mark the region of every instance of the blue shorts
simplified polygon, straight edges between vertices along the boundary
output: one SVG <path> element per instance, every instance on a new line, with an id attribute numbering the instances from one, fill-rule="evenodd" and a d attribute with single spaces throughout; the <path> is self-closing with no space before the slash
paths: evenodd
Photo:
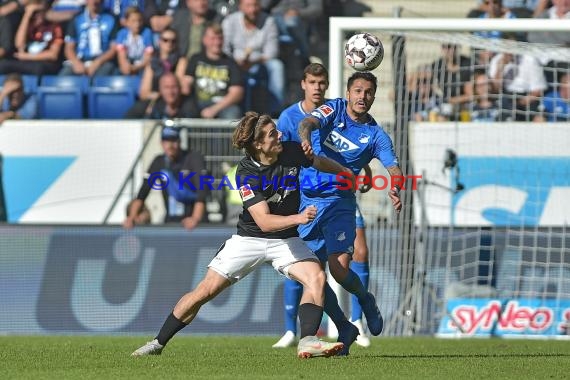
<path id="1" fill-rule="evenodd" d="M 321 262 L 326 262 L 330 254 L 347 253 L 352 255 L 354 248 L 354 242 L 356 235 L 355 211 L 356 207 L 356 202 L 354 198 L 344 198 L 329 200 L 318 198 L 302 199 L 301 211 L 307 206 L 312 204 L 317 207 L 317 216 L 311 223 L 299 226 L 299 232 L 300 236 L 317 256 Z"/>
<path id="2" fill-rule="evenodd" d="M 356 204 L 355 222 L 357 230 L 358 229 L 365 229 L 366 227 L 365 221 L 363 216 L 362 215 L 358 204 Z"/>

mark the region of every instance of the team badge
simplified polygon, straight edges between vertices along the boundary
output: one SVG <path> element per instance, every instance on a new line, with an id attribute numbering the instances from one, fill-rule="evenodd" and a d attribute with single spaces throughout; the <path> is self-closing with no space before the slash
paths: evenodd
<path id="1" fill-rule="evenodd" d="M 359 142 L 365 144 L 369 142 L 370 138 L 370 136 L 363 134 L 361 134 L 359 138 Z"/>
<path id="2" fill-rule="evenodd" d="M 316 112 L 320 113 L 323 117 L 326 117 L 334 112 L 333 108 L 328 105 L 324 104 L 317 108 L 316 111 L 315 110 L 313 114 L 314 116 Z"/>
<path id="3" fill-rule="evenodd" d="M 255 195 L 253 191 L 250 186 L 251 185 L 245 184 L 239 188 L 240 197 L 241 197 L 243 202 L 244 202 L 253 198 L 254 198 Z"/>

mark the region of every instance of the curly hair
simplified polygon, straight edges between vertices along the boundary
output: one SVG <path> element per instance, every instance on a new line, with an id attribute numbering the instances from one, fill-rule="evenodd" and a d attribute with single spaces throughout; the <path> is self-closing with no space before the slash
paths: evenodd
<path id="1" fill-rule="evenodd" d="M 234 147 L 238 149 L 245 149 L 247 155 L 251 157 L 255 156 L 255 149 L 253 145 L 254 142 L 259 141 L 264 137 L 263 127 L 268 124 L 273 122 L 271 116 L 250 111 L 245 113 L 245 114 L 238 122 L 238 124 L 233 134 L 232 142 Z"/>

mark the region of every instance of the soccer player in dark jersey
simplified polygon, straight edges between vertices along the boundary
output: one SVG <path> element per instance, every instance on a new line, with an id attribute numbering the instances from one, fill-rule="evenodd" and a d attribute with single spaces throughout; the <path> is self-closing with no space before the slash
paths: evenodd
<path id="1" fill-rule="evenodd" d="M 329 173 L 340 173 L 345 169 L 339 164 L 327 158 L 314 156 L 309 144 L 302 145 L 295 142 L 280 143 L 279 134 L 270 116 L 249 112 L 239 121 L 233 136 L 233 146 L 245 150 L 246 154 L 237 167 L 236 178 L 244 208 L 237 225 L 237 234 L 227 240 L 210 263 L 206 275 L 196 288 L 182 297 L 164 323 L 155 339 L 133 352 L 132 356 L 155 355 L 160 354 L 167 343 L 177 332 L 192 322 L 202 305 L 213 299 L 225 289 L 243 278 L 264 263 L 270 263 L 279 273 L 303 283 L 304 292 L 300 302 L 299 313 L 301 336 L 297 350 L 298 357 L 305 358 L 336 355 L 345 346 L 340 342 L 329 343 L 318 339 L 316 335 L 323 313 L 325 274 L 318 260 L 298 236 L 297 225 L 311 223 L 318 210 L 314 207 L 306 207 L 302 213 L 298 213 L 300 199 L 298 178 L 301 167 L 314 167 Z"/>
<path id="2" fill-rule="evenodd" d="M 300 122 L 299 133 L 302 144 L 311 144 L 315 154 L 331 158 L 350 169 L 355 176 L 374 158 L 380 160 L 392 178 L 400 179 L 399 185 L 393 186 L 388 194 L 396 211 L 400 212 L 402 205 L 399 197 L 403 176 L 390 138 L 369 113 L 374 100 L 377 87 L 377 79 L 371 72 L 355 72 L 347 81 L 346 99 L 340 98 L 328 100 Z M 328 262 L 330 272 L 337 282 L 345 289 L 356 296 L 367 321 L 368 328 L 373 335 L 379 335 L 383 329 L 383 319 L 377 305 L 374 295 L 367 290 L 358 276 L 349 266 L 350 260 L 354 250 L 356 200 L 353 192 L 338 183 L 339 177 L 328 178 L 316 169 L 307 168 L 302 171 L 302 179 L 318 185 L 310 187 L 302 185 L 301 210 L 310 205 L 317 205 L 317 215 L 314 223 L 299 226 L 299 235 L 323 262 Z M 342 322 L 344 315 L 338 304 L 334 291 L 326 284 L 325 311 L 335 324 L 340 333 L 344 328 Z"/>
<path id="3" fill-rule="evenodd" d="M 329 77 L 327 69 L 320 63 L 311 63 L 305 67 L 301 84 L 304 94 L 304 98 L 282 111 L 277 122 L 277 128 L 282 134 L 281 141 L 294 141 L 301 142 L 298 132 L 298 126 L 301 120 L 310 115 L 313 110 L 322 105 L 326 101 L 325 94 L 329 85 Z M 288 279 L 284 279 L 284 310 L 285 334 L 272 347 L 277 348 L 284 348 L 296 345 L 297 323 L 297 316 L 299 301 L 303 290 L 302 285 L 295 281 Z M 353 271 L 358 275 L 366 289 L 368 288 L 369 269 L 368 260 L 368 249 L 366 241 L 364 219 L 357 206 L 355 217 L 356 227 L 356 238 L 354 242 L 354 251 L 350 265 Z M 366 347 L 370 346 L 370 341 L 366 334 L 361 320 L 362 316 L 361 306 L 353 294 L 351 305 L 351 321 L 355 323 L 353 327 L 348 321 L 337 321 L 337 324 L 344 326 L 339 331 L 339 340 L 345 344 L 344 354 L 348 354 L 348 346 L 356 339 L 357 344 Z M 369 179 L 373 176 L 370 167 L 366 165 L 364 170 Z M 367 185 L 358 189 L 363 193 L 370 190 L 371 186 Z"/>

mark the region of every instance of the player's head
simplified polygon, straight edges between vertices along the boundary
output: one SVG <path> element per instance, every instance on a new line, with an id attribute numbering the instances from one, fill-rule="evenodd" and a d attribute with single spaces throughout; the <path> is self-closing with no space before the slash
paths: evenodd
<path id="1" fill-rule="evenodd" d="M 377 89 L 377 80 L 376 76 L 369 72 L 356 72 L 350 76 L 347 82 L 347 89 L 346 96 L 348 103 L 348 111 L 350 115 L 358 117 L 367 114 L 375 99 L 375 93 Z"/>
<path id="2" fill-rule="evenodd" d="M 282 146 L 280 142 L 279 135 L 271 116 L 249 111 L 239 121 L 233 136 L 233 146 L 239 149 L 245 149 L 247 155 L 259 160 L 260 155 L 269 156 L 277 156 L 282 150 Z"/>
<path id="3" fill-rule="evenodd" d="M 314 109 L 315 108 L 323 104 L 325 99 L 325 94 L 329 85 L 329 77 L 327 69 L 322 64 L 316 63 L 312 63 L 305 67 L 302 81 L 301 82 L 301 86 L 304 92 L 304 100 L 313 104 Z"/>
<path id="4" fill-rule="evenodd" d="M 170 160 L 174 161 L 178 156 L 180 152 L 180 129 L 176 127 L 169 125 L 163 125 L 161 133 L 161 143 L 163 150 L 165 154 Z"/>

